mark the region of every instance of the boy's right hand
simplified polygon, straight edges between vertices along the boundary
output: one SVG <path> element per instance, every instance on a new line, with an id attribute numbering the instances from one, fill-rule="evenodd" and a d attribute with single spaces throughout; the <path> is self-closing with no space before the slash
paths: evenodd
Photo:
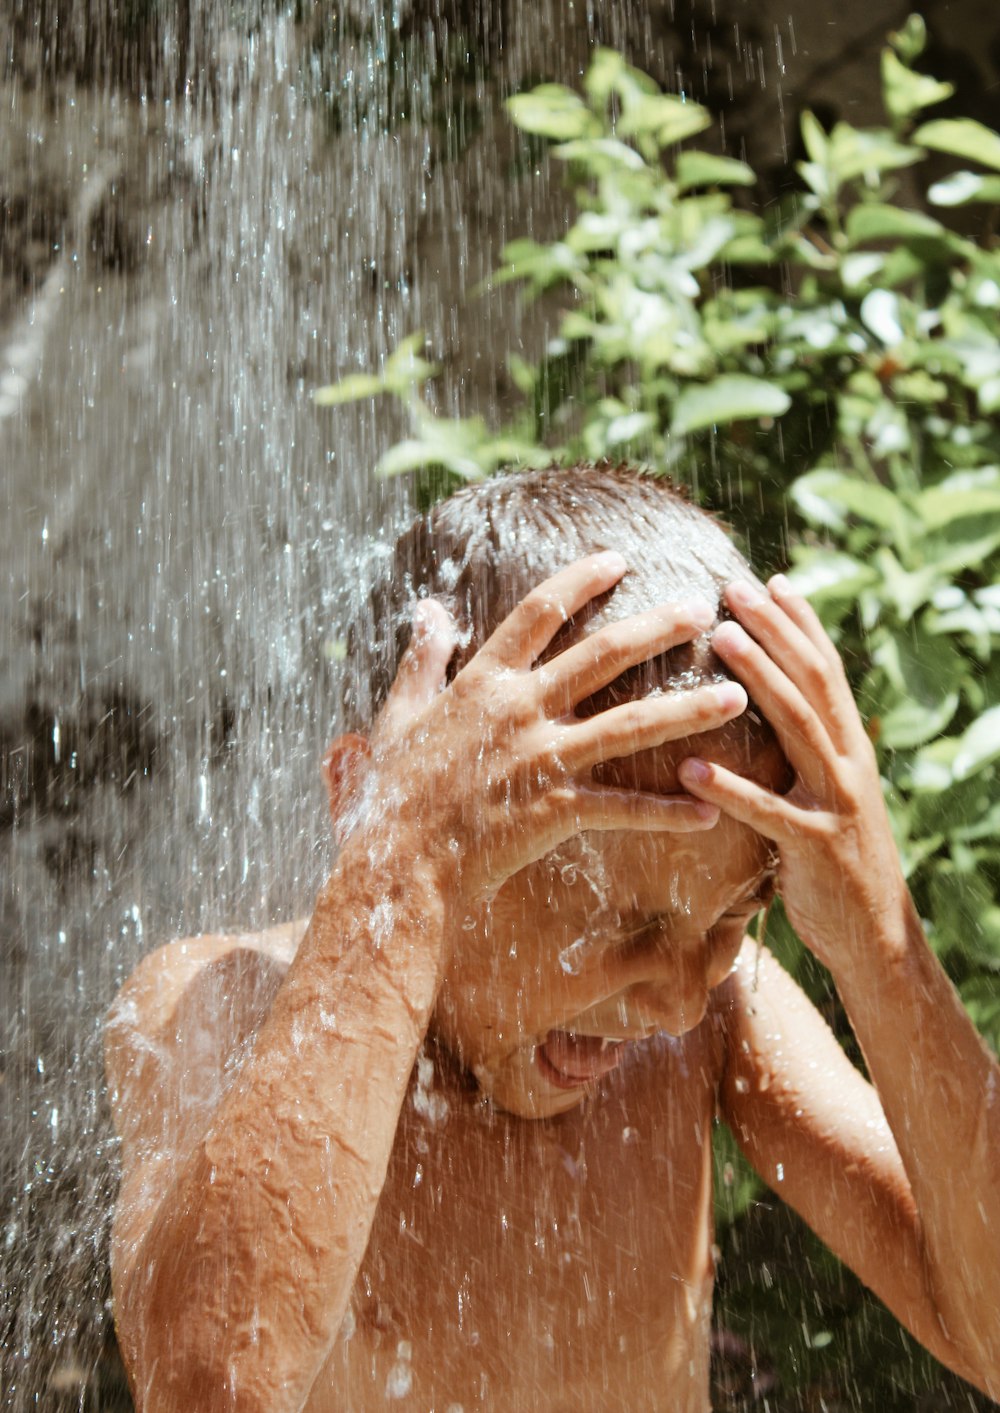
<path id="1" fill-rule="evenodd" d="M 600 763 L 719 727 L 746 709 L 747 692 L 736 682 L 647 696 L 581 719 L 575 707 L 628 669 L 695 637 L 710 626 L 715 614 L 704 599 L 660 606 L 602 628 L 540 665 L 534 665 L 565 622 L 622 578 L 628 566 L 622 556 L 608 551 L 576 562 L 530 592 L 447 686 L 446 671 L 456 645 L 456 630 L 444 607 L 431 598 L 418 603 L 412 637 L 371 742 L 362 811 L 367 840 L 390 851 L 401 827 L 412 847 L 437 868 L 451 903 L 470 908 L 497 889 L 505 879 L 577 833 L 588 830 L 692 831 L 714 826 L 719 811 L 687 795 L 663 796 L 597 784 L 590 773 Z"/>

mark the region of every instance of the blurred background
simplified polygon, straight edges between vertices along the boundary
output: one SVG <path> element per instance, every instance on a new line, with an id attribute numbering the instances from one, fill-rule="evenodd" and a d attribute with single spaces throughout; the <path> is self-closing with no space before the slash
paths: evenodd
<path id="1" fill-rule="evenodd" d="M 0 1401 L 9 1409 L 129 1408 L 111 1326 L 106 1249 L 116 1161 L 101 1073 L 100 1018 L 139 957 L 162 940 L 208 928 L 259 926 L 307 913 L 329 857 L 318 759 L 336 728 L 338 653 L 365 558 L 408 510 L 407 483 L 374 479 L 372 465 L 406 426 L 394 406 L 362 402 L 330 413 L 311 402 L 314 387 L 376 366 L 406 333 L 421 328 L 448 369 L 436 392 L 441 411 L 498 419 L 515 397 L 497 350 L 536 358 L 549 330 L 545 302 L 525 309 L 498 291 L 470 298 L 515 234 L 546 240 L 566 224 L 568 200 L 557 173 L 506 117 L 504 98 L 544 79 L 576 85 L 596 43 L 618 49 L 670 91 L 706 103 L 718 116 L 715 150 L 746 159 L 761 176 L 760 200 L 776 198 L 796 149 L 801 108 L 857 124 L 878 121 L 878 51 L 911 6 L 859 0 L 830 5 L 784 0 L 349 0 L 345 5 L 236 0 L 0 0 L 0 573 L 0 1202 Z M 715 1396 L 717 1408 L 938 1410 L 991 1407 L 925 1360 L 772 1198 L 761 1197 L 728 1233 L 718 1306 Z M 1000 22 L 982 0 L 925 0 L 929 70 L 961 87 L 964 114 L 995 122 L 1000 78 Z"/>

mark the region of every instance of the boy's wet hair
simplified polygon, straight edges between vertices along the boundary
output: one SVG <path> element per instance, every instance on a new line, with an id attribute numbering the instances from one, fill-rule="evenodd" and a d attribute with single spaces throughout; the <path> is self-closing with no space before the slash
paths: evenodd
<path id="1" fill-rule="evenodd" d="M 729 616 L 720 601 L 723 587 L 735 578 L 755 580 L 751 569 L 724 528 L 710 515 L 693 505 L 668 480 L 624 466 L 586 464 L 507 473 L 465 488 L 418 517 L 382 561 L 368 607 L 369 621 L 355 623 L 349 643 L 344 715 L 352 729 L 368 729 L 383 704 L 408 641 L 414 606 L 419 598 L 434 597 L 445 605 L 458 627 L 460 644 L 448 672 L 453 676 L 530 590 L 559 570 L 592 553 L 610 549 L 622 553 L 629 567 L 621 582 L 566 624 L 544 656 L 548 657 L 599 627 L 656 605 L 696 595 L 707 598 L 720 619 Z M 579 710 L 583 714 L 656 689 L 684 689 L 726 679 L 730 675 L 708 644 L 708 633 L 631 670 Z M 752 708 L 742 720 L 752 736 L 774 738 Z"/>

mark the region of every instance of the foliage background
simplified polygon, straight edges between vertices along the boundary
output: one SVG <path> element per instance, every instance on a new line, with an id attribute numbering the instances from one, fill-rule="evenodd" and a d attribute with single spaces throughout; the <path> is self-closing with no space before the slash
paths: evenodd
<path id="1" fill-rule="evenodd" d="M 1000 807 L 995 790 L 1000 744 L 1000 431 L 1000 256 L 993 230 L 1000 197 L 1000 135 L 965 113 L 952 85 L 921 71 L 925 23 L 914 15 L 886 43 L 880 61 L 885 123 L 863 128 L 801 116 L 801 158 L 767 183 L 774 196 L 762 203 L 756 173 L 745 163 L 691 142 L 712 126 L 707 108 L 667 92 L 611 49 L 596 49 L 580 90 L 544 83 L 508 99 L 509 117 L 525 136 L 525 160 L 561 164 L 575 216 L 557 240 L 510 240 L 490 283 L 547 302 L 556 330 L 536 360 L 511 355 L 507 371 L 522 396 L 517 412 L 499 430 L 436 410 L 422 334 L 403 339 L 376 374 L 354 374 L 316 395 L 327 406 L 392 393 L 408 410 L 411 433 L 384 452 L 378 474 L 413 473 L 424 500 L 513 464 L 609 458 L 636 461 L 686 484 L 701 503 L 732 518 L 760 574 L 786 568 L 818 609 L 845 658 L 878 755 L 896 840 L 928 935 L 988 1043 L 1000 1049 Z M 722 1266 L 716 1399 L 796 1407 L 913 1406 L 922 1389 L 948 1400 L 939 1370 L 799 1225 L 768 1203 L 723 1130 L 718 1142 L 719 1240 L 730 1253 L 757 1256 Z M 849 1050 L 855 1045 L 829 978 L 793 933 L 779 906 L 767 919 L 768 942 L 820 1006 Z M 850 1348 L 856 1389 L 844 1385 L 844 1354 Z"/>

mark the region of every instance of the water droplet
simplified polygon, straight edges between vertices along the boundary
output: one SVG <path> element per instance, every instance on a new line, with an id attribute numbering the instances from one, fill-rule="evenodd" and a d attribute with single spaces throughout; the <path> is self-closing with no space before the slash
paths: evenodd
<path id="1" fill-rule="evenodd" d="M 583 966 L 586 958 L 587 939 L 581 936 L 559 953 L 559 962 L 562 969 L 567 975 L 578 975 Z"/>

